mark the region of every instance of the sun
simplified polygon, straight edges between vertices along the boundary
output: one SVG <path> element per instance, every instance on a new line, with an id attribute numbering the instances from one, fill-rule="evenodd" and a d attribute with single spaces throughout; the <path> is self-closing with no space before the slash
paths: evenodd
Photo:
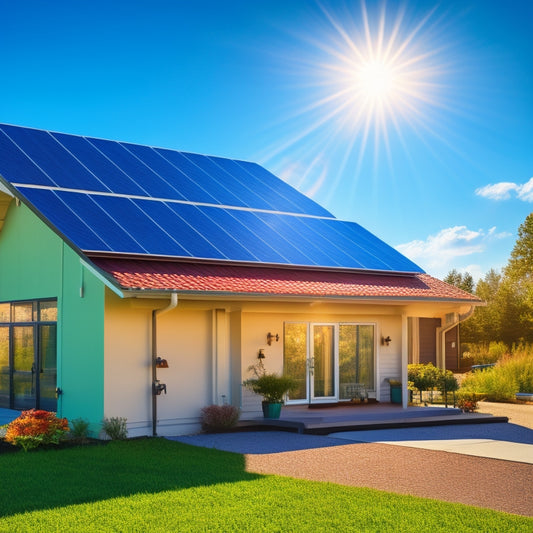
<path id="1" fill-rule="evenodd" d="M 386 100 L 394 98 L 396 88 L 395 83 L 395 74 L 393 66 L 382 61 L 376 60 L 372 60 L 361 64 L 354 72 L 353 88 L 356 93 L 361 93 L 366 99 L 380 101 Z"/>
<path id="2" fill-rule="evenodd" d="M 298 106 L 285 120 L 301 125 L 294 135 L 276 143 L 261 160 L 266 163 L 282 158 L 285 152 L 297 153 L 301 161 L 308 160 L 307 171 L 296 184 L 314 194 L 325 185 L 328 170 L 323 162 L 332 160 L 331 153 L 344 149 L 344 153 L 339 159 L 337 175 L 342 175 L 347 165 L 351 166 L 350 175 L 357 177 L 362 167 L 371 161 L 374 171 L 385 162 L 392 169 L 394 156 L 391 145 L 404 147 L 402 157 L 408 157 L 408 137 L 414 133 L 424 144 L 428 136 L 439 136 L 440 123 L 436 118 L 453 111 L 446 97 L 450 61 L 448 55 L 449 42 L 436 7 L 427 11 L 408 11 L 407 5 L 399 2 L 379 4 L 362 0 L 359 8 L 353 9 L 353 4 L 333 8 L 318 4 L 321 20 L 320 30 L 297 34 L 297 41 L 305 45 L 297 50 L 291 63 L 291 75 L 298 76 L 298 86 L 301 90 Z M 293 171 L 279 172 L 291 182 Z"/>

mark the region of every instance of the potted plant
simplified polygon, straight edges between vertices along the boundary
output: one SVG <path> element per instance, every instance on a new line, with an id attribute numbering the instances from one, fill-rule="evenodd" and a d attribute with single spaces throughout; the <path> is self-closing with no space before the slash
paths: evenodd
<path id="1" fill-rule="evenodd" d="M 244 381 L 243 385 L 257 394 L 260 394 L 263 398 L 262 404 L 263 414 L 265 418 L 272 418 L 276 419 L 280 417 L 281 408 L 284 402 L 284 398 L 287 393 L 296 388 L 296 382 L 290 377 L 267 372 L 261 359 L 257 364 L 250 367 L 249 370 L 255 374 L 255 377 L 249 379 Z"/>
<path id="2" fill-rule="evenodd" d="M 387 378 L 390 386 L 390 395 L 391 403 L 395 403 L 402 404 L 402 385 L 401 381 L 391 378 Z"/>

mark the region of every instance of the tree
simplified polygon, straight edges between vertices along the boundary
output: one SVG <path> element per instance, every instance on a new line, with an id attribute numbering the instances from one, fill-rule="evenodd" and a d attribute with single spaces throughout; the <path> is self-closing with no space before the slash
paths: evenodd
<path id="1" fill-rule="evenodd" d="M 475 284 L 473 278 L 471 274 L 467 272 L 463 273 L 458 272 L 456 269 L 452 269 L 447 275 L 444 279 L 445 282 L 455 286 L 465 291 L 470 293 L 474 293 Z"/>
<path id="2" fill-rule="evenodd" d="M 475 294 L 486 303 L 486 306 L 476 308 L 474 315 L 461 326 L 462 341 L 466 342 L 483 342 L 488 343 L 491 341 L 500 340 L 501 336 L 501 326 L 500 311 L 495 302 L 499 291 L 502 280 L 502 275 L 492 268 L 483 278 L 479 280 L 476 286 Z"/>
<path id="3" fill-rule="evenodd" d="M 488 346 L 492 341 L 505 343 L 509 347 L 518 342 L 533 342 L 533 213 L 530 213 L 518 230 L 518 236 L 507 265 L 501 274 L 492 268 L 475 286 L 469 273 L 461 274 L 455 269 L 449 272 L 444 281 L 476 295 L 485 302 L 486 306 L 478 307 L 472 317 L 461 324 L 461 341 L 467 343 L 484 343 Z"/>
<path id="4" fill-rule="evenodd" d="M 526 280 L 531 282 L 533 279 L 533 213 L 529 213 L 524 222 L 518 229 L 518 237 L 513 249 L 505 271 L 505 275 L 514 281 L 521 281 Z"/>
<path id="5" fill-rule="evenodd" d="M 505 271 L 506 290 L 511 294 L 513 312 L 519 316 L 518 323 L 513 332 L 509 332 L 509 337 L 518 336 L 513 342 L 520 340 L 533 341 L 533 213 L 530 213 L 518 229 L 518 236 Z"/>

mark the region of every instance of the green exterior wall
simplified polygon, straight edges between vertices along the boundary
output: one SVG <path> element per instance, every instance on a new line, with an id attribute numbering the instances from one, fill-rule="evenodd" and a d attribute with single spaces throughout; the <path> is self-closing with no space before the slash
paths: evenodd
<path id="1" fill-rule="evenodd" d="M 81 265 L 80 256 L 23 204 L 17 206 L 13 200 L 8 209 L 5 222 L 0 232 L 0 301 L 10 301 L 57 297 L 58 307 L 57 372 L 58 385 L 63 392 L 58 401 L 58 415 L 71 419 L 80 417 L 89 420 L 93 431 L 98 431 L 104 412 L 104 304 L 105 288 L 103 283 Z"/>

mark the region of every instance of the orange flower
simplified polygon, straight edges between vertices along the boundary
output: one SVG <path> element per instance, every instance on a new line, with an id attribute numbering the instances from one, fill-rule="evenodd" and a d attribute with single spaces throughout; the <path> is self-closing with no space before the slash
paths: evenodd
<path id="1" fill-rule="evenodd" d="M 58 443 L 65 433 L 69 431 L 68 422 L 66 418 L 57 418 L 55 413 L 47 411 L 31 409 L 32 410 L 23 411 L 20 416 L 9 424 L 6 432 L 5 439 L 9 443 L 22 446 L 25 450 L 39 446 L 41 444 Z"/>

